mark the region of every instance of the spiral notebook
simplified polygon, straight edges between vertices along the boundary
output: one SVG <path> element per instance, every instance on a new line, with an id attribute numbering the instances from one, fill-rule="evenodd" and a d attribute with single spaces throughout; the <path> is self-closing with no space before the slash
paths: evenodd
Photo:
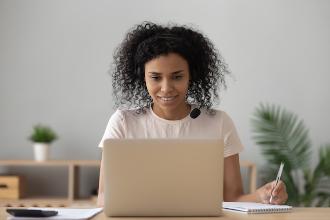
<path id="1" fill-rule="evenodd" d="M 261 213 L 259 214 L 271 213 L 288 212 L 292 211 L 292 206 L 284 205 L 275 205 L 258 203 L 248 202 L 223 202 L 223 208 L 227 210 L 234 211 L 236 211 L 251 214 L 256 214 Z"/>

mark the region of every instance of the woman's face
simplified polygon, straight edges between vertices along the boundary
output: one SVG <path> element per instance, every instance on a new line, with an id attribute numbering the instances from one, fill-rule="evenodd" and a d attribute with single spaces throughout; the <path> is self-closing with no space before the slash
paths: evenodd
<path id="1" fill-rule="evenodd" d="M 153 111 L 159 116 L 166 119 L 171 120 L 175 120 L 184 118 L 188 114 L 190 110 L 189 106 L 186 102 L 186 96 L 188 88 L 189 82 L 189 67 L 187 62 L 184 58 L 179 55 L 175 53 L 169 53 L 169 54 L 160 56 L 145 63 L 145 80 L 148 92 L 153 100 Z"/>

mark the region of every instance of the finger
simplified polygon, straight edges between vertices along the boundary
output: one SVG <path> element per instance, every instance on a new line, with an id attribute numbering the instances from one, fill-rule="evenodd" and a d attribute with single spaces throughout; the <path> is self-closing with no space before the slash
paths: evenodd
<path id="1" fill-rule="evenodd" d="M 276 181 L 271 181 L 273 182 L 268 182 L 270 183 L 266 184 L 267 187 L 266 188 L 271 190 L 272 189 L 276 186 Z"/>
<path id="2" fill-rule="evenodd" d="M 273 202 L 273 197 L 271 196 L 270 195 L 269 204 L 272 204 Z"/>
<path id="3" fill-rule="evenodd" d="M 272 198 L 270 197 L 274 195 L 275 185 L 276 184 L 274 180 L 273 182 L 270 182 L 269 185 L 270 186 L 267 190 L 266 192 L 268 196 L 269 194 L 269 198 Z"/>
<path id="4" fill-rule="evenodd" d="M 280 192 L 277 196 L 273 196 L 272 201 L 271 199 L 271 204 L 283 204 L 287 201 L 288 197 L 288 195 L 286 191 L 284 190 Z"/>
<path id="5" fill-rule="evenodd" d="M 274 188 L 280 181 L 280 179 L 276 185 L 276 180 L 275 180 L 271 182 L 272 187 Z"/>
<path id="6" fill-rule="evenodd" d="M 275 187 L 276 182 L 274 181 L 273 181 L 269 183 L 268 183 L 266 188 L 265 186 L 265 195 L 266 195 L 265 197 L 267 198 L 267 202 L 265 203 L 270 204 L 271 204 L 273 199 L 273 191 Z"/>
<path id="7" fill-rule="evenodd" d="M 279 188 L 278 186 L 277 186 L 273 188 L 270 193 L 270 198 L 269 203 L 272 204 L 278 204 L 280 201 L 279 202 L 280 198 L 280 193 L 282 192 Z"/>
<path id="8" fill-rule="evenodd" d="M 274 197 L 276 198 L 272 197 L 274 198 L 271 203 L 272 204 L 280 205 L 285 203 L 287 199 L 287 197 L 288 196 L 284 195 L 280 197 Z"/>
<path id="9" fill-rule="evenodd" d="M 281 181 L 279 181 L 277 185 L 275 187 L 272 193 L 273 196 L 276 196 L 283 192 L 285 192 L 285 184 Z"/>
<path id="10" fill-rule="evenodd" d="M 271 203 L 269 204 L 276 204 L 280 202 L 280 197 L 276 196 L 272 196 L 269 202 Z"/>
<path id="11" fill-rule="evenodd" d="M 283 201 L 278 198 L 276 199 L 274 199 L 271 204 L 279 205 L 283 203 Z"/>
<path id="12" fill-rule="evenodd" d="M 285 187 L 284 185 L 284 190 L 280 191 L 282 192 L 277 196 L 279 197 L 277 201 L 281 204 L 283 204 L 287 201 L 288 197 L 288 195 L 286 191 Z"/>
<path id="13" fill-rule="evenodd" d="M 265 204 L 270 204 L 270 197 L 265 197 L 261 202 Z"/>

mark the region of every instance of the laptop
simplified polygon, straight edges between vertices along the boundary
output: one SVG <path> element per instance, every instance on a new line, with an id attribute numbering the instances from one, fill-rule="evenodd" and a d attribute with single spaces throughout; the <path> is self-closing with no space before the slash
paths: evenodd
<path id="1" fill-rule="evenodd" d="M 224 145 L 223 140 L 197 139 L 108 139 L 104 141 L 103 156 L 104 180 L 104 212 L 108 216 L 220 216 L 222 212 L 223 190 L 223 151 Z"/>

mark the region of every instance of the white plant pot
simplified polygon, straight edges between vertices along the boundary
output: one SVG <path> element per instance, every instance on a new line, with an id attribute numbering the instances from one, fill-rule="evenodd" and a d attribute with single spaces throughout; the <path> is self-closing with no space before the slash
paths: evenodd
<path id="1" fill-rule="evenodd" d="M 34 157 L 36 161 L 45 161 L 49 159 L 49 144 L 45 143 L 34 143 L 33 147 L 34 149 Z"/>

